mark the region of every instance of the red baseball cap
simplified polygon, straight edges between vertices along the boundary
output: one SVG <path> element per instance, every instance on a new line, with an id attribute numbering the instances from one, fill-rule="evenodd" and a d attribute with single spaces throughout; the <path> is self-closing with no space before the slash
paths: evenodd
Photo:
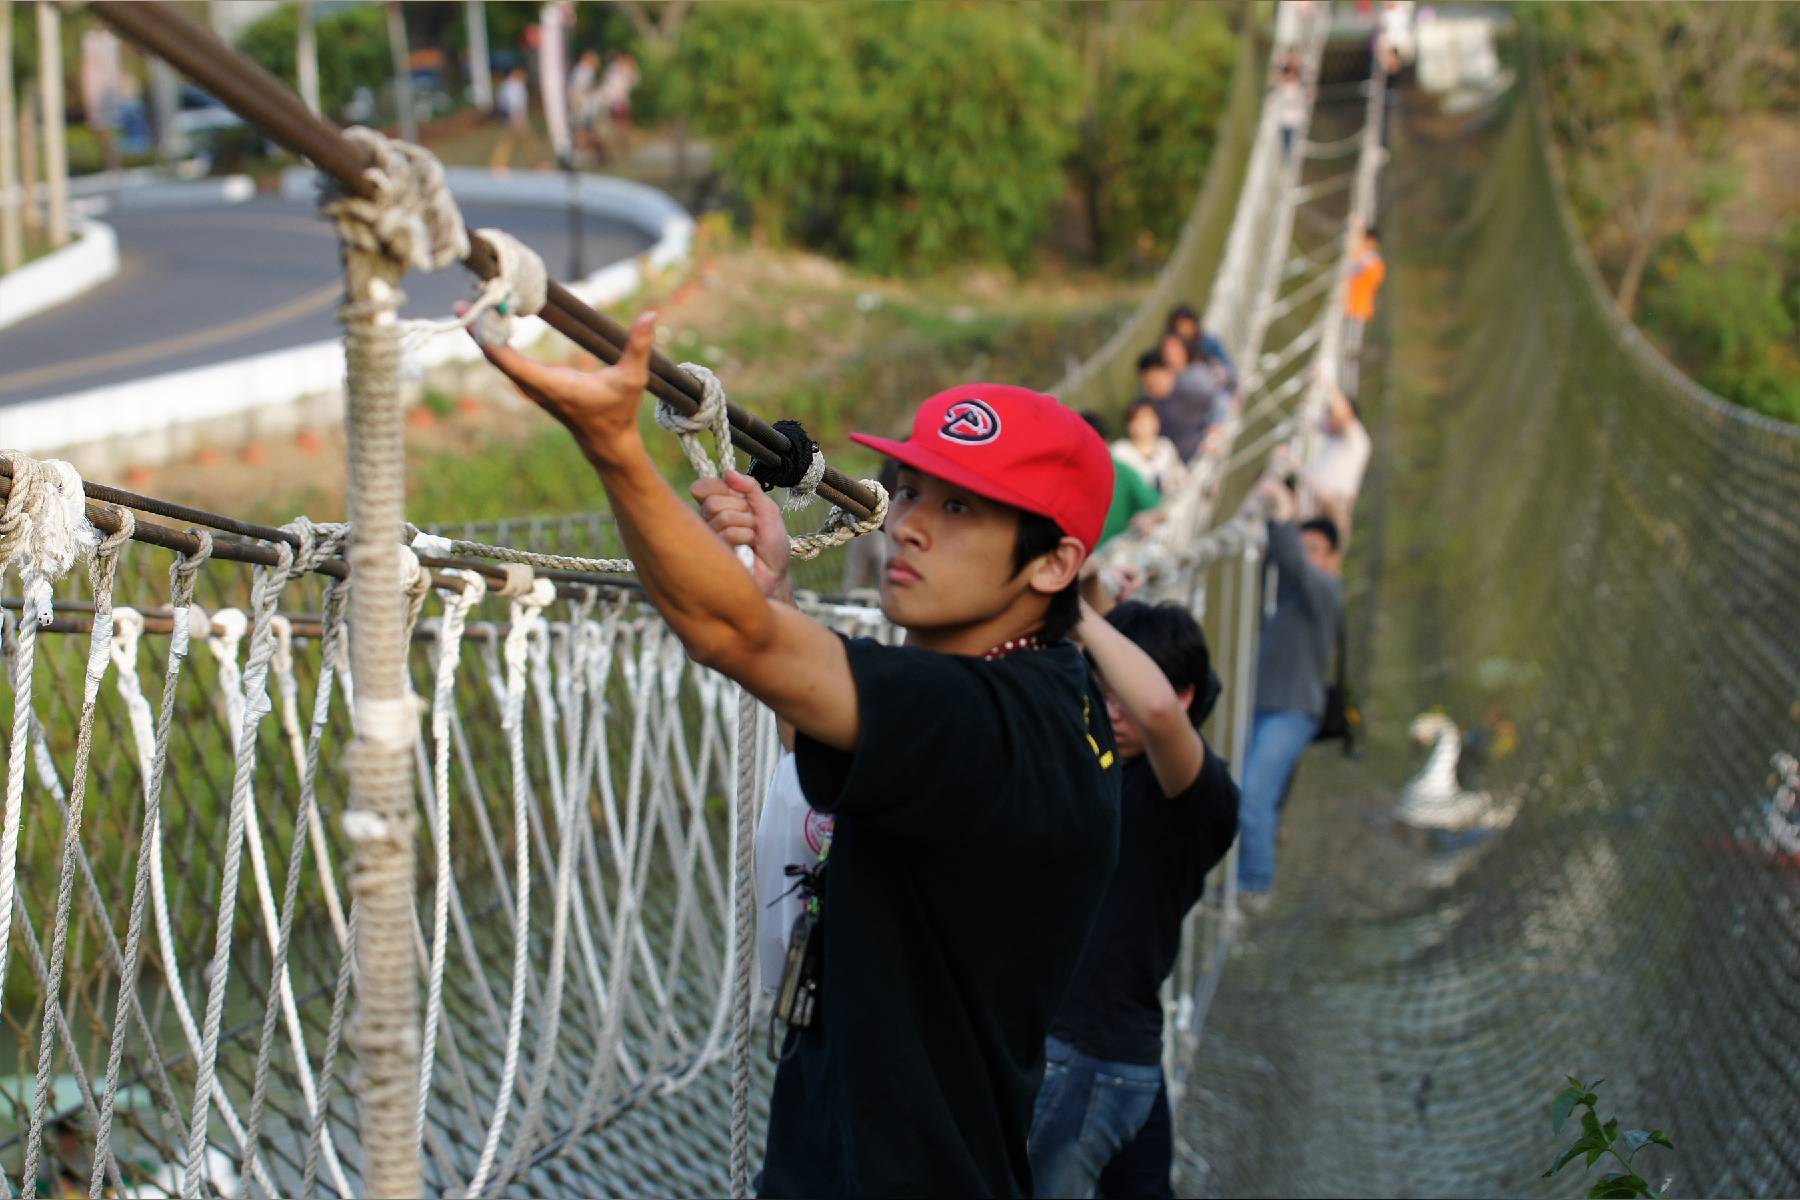
<path id="1" fill-rule="evenodd" d="M 911 437 L 903 441 L 852 433 L 851 439 L 917 470 L 994 501 L 1050 518 L 1091 553 L 1101 535 L 1114 487 L 1114 467 L 1108 447 L 1083 418 L 1054 397 L 1016 386 L 975 382 L 942 392 L 926 400 L 915 415 Z"/>

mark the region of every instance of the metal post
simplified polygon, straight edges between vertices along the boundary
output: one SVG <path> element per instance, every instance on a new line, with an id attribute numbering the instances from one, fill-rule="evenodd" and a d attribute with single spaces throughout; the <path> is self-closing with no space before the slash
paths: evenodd
<path id="1" fill-rule="evenodd" d="M 15 270 L 23 261 L 23 246 L 20 211 L 23 201 L 20 194 L 15 141 L 14 79 L 12 67 L 12 0 L 0 0 L 0 272 Z"/>
<path id="2" fill-rule="evenodd" d="M 297 84 L 300 95 L 310 110 L 316 114 L 322 112 L 320 93 L 315 18 L 312 0 L 299 0 L 296 63 Z"/>
<path id="3" fill-rule="evenodd" d="M 403 140 L 417 144 L 418 133 L 411 78 L 410 57 L 403 11 L 398 0 L 390 0 L 386 7 L 387 29 L 394 72 L 394 95 L 400 133 Z"/>
<path id="4" fill-rule="evenodd" d="M 69 238 L 67 167 L 60 22 L 60 9 L 50 0 L 36 0 L 39 41 L 39 77 L 44 139 L 44 167 L 48 201 L 48 239 L 51 247 L 61 247 Z"/>
<path id="5" fill-rule="evenodd" d="M 494 106 L 494 99 L 485 12 L 482 0 L 465 0 L 465 15 L 469 61 L 470 84 L 473 103 L 482 113 L 492 113 Z"/>

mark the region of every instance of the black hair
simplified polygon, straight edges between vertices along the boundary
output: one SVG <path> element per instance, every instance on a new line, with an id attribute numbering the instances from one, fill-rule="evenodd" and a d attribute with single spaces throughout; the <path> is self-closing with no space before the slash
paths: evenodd
<path id="1" fill-rule="evenodd" d="M 1192 305 L 1186 302 L 1180 302 L 1169 311 L 1165 326 L 1165 331 L 1173 331 L 1178 322 L 1184 320 L 1192 320 L 1199 324 L 1200 316 Z"/>
<path id="2" fill-rule="evenodd" d="M 1162 671 L 1176 692 L 1192 685 L 1195 693 L 1187 708 L 1190 720 L 1196 728 L 1205 721 L 1222 691 L 1222 686 L 1212 668 L 1209 649 L 1203 631 L 1188 609 L 1176 602 L 1153 605 L 1131 599 L 1116 605 L 1107 615 L 1108 622 L 1149 656 Z"/>
<path id="3" fill-rule="evenodd" d="M 1136 370 L 1140 373 L 1149 370 L 1161 368 L 1165 365 L 1160 346 L 1145 351 L 1138 357 Z"/>
<path id="4" fill-rule="evenodd" d="M 1161 409 L 1157 402 L 1143 396 L 1139 396 L 1128 405 L 1127 418 L 1128 423 L 1139 409 L 1148 409 L 1157 415 L 1160 423 L 1161 417 Z"/>
<path id="5" fill-rule="evenodd" d="M 1379 244 L 1381 239 L 1378 228 L 1374 225 L 1364 226 L 1363 234 L 1370 241 Z"/>
<path id="6" fill-rule="evenodd" d="M 1326 516 L 1317 516 L 1306 521 L 1299 526 L 1300 532 L 1317 532 L 1325 538 L 1334 552 L 1340 548 L 1340 531 L 1335 521 Z"/>
<path id="7" fill-rule="evenodd" d="M 1021 510 L 1013 558 L 1013 571 L 1015 576 L 1036 559 L 1057 549 L 1066 534 L 1055 520 L 1046 516 Z M 1080 621 L 1079 581 L 1072 581 L 1065 589 L 1051 596 L 1038 636 L 1045 644 L 1065 638 Z"/>
<path id="8" fill-rule="evenodd" d="M 1083 420 L 1087 423 L 1102 440 L 1111 440 L 1111 434 L 1108 422 L 1101 414 L 1092 410 L 1083 410 L 1079 414 Z"/>

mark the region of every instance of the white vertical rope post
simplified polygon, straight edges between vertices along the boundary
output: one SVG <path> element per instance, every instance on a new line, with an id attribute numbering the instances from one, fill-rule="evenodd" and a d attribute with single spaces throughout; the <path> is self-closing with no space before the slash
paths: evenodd
<path id="1" fill-rule="evenodd" d="M 327 189 L 323 211 L 335 223 L 343 248 L 347 298 L 339 314 L 344 326 L 347 374 L 348 512 L 353 530 L 348 552 L 354 582 L 350 610 L 355 737 L 347 753 L 351 797 L 344 828 L 354 847 L 350 888 L 360 919 L 356 948 L 358 991 L 356 1011 L 346 1032 L 360 1069 L 361 1122 L 367 1166 L 364 1188 L 380 1196 L 419 1196 L 423 1190 L 418 1123 L 420 1020 L 417 969 L 413 949 L 416 814 L 410 766 L 418 716 L 406 676 L 408 602 L 403 583 L 404 434 L 399 386 L 401 278 L 409 268 L 440 268 L 468 253 L 467 237 L 438 165 L 427 153 L 363 129 L 348 134 L 371 153 L 365 198 Z"/>

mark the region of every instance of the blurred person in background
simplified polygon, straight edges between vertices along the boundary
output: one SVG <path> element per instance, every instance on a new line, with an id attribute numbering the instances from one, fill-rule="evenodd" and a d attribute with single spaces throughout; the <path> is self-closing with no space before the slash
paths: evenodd
<path id="1" fill-rule="evenodd" d="M 1327 383 L 1328 401 L 1321 419 L 1322 436 L 1312 458 L 1298 470 L 1299 515 L 1303 520 L 1315 516 L 1328 516 L 1338 528 L 1340 540 L 1347 548 L 1353 511 L 1371 454 L 1372 442 L 1355 406 L 1336 385 Z"/>
<path id="2" fill-rule="evenodd" d="M 1178 489 L 1185 475 L 1185 466 L 1174 443 L 1162 434 L 1161 419 L 1155 403 L 1140 398 L 1133 403 L 1127 415 L 1127 437 L 1114 441 L 1111 447 L 1114 459 L 1133 469 L 1163 496 L 1170 496 Z"/>
<path id="3" fill-rule="evenodd" d="M 510 160 L 516 143 L 527 138 L 530 132 L 530 98 L 526 70 L 521 65 L 509 71 L 497 92 L 496 109 L 504 125 L 503 131 L 495 146 L 490 161 L 491 172 L 497 176 L 505 175 L 510 170 Z"/>
<path id="4" fill-rule="evenodd" d="M 1111 500 L 1096 549 L 1130 528 L 1140 536 L 1147 536 L 1164 517 L 1160 509 L 1162 496 L 1140 473 L 1114 455 L 1112 461 L 1114 472 L 1114 486 Z M 1104 418 L 1091 410 L 1079 414 L 1103 441 L 1110 441 L 1110 430 Z"/>
<path id="5" fill-rule="evenodd" d="M 1165 331 L 1175 333 L 1191 345 L 1199 347 L 1204 358 L 1217 362 L 1229 373 L 1233 372 L 1231 361 L 1221 341 L 1213 334 L 1203 329 L 1200 316 L 1191 304 L 1183 302 L 1173 307 L 1168 314 Z"/>
<path id="6" fill-rule="evenodd" d="M 1343 351 L 1340 378 L 1345 393 L 1353 398 L 1358 394 L 1360 357 L 1366 326 L 1375 314 L 1377 296 L 1385 280 L 1386 268 L 1381 252 L 1379 232 L 1373 225 L 1360 230 L 1345 300 L 1343 331 Z"/>
<path id="7" fill-rule="evenodd" d="M 1327 685 L 1342 615 L 1341 554 L 1338 527 L 1326 516 L 1296 524 L 1297 501 L 1292 489 L 1280 478 L 1266 474 L 1253 489 L 1267 507 L 1268 561 L 1275 567 L 1276 596 L 1264 619 L 1260 639 L 1253 722 L 1242 774 L 1238 876 L 1241 903 L 1247 912 L 1259 913 L 1267 909 L 1275 877 L 1275 848 L 1280 805 L 1301 755 L 1317 734 L 1325 712 Z"/>

